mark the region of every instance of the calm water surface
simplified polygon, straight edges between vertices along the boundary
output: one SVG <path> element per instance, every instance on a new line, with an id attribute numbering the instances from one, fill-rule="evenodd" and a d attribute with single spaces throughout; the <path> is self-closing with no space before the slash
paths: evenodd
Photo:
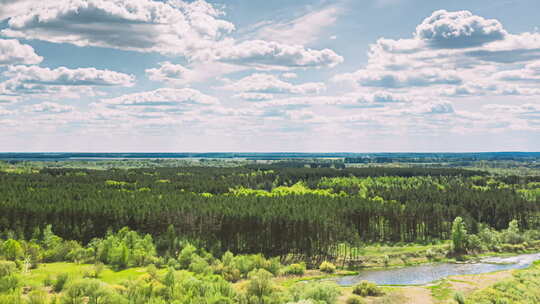
<path id="1" fill-rule="evenodd" d="M 339 277 L 334 280 L 340 285 L 345 286 L 353 285 L 363 280 L 374 282 L 379 285 L 409 285 L 424 284 L 439 280 L 445 277 L 455 275 L 479 274 L 512 269 L 521 269 L 529 267 L 535 261 L 540 259 L 540 253 L 534 254 L 524 254 L 505 258 L 499 257 L 484 258 L 479 262 L 475 263 L 463 264 L 445 263 L 426 265 L 413 266 L 397 269 L 375 270 L 361 271 L 360 275 Z"/>

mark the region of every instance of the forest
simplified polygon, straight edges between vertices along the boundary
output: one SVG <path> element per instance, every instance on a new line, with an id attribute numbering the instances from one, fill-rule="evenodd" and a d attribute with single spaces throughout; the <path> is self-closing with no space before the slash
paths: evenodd
<path id="1" fill-rule="evenodd" d="M 90 303 L 211 303 L 289 303 L 311 299 L 313 303 L 336 303 L 341 292 L 336 286 L 320 283 L 287 286 L 284 290 L 272 287 L 273 277 L 302 275 L 307 271 L 317 271 L 318 275 L 356 271 L 374 261 L 379 266 L 391 266 L 396 258 L 406 264 L 420 257 L 438 256 L 441 260 L 485 252 L 520 252 L 540 247 L 539 217 L 540 174 L 504 174 L 472 168 L 398 166 L 358 167 L 341 166 L 319 167 L 296 161 L 278 161 L 266 163 L 237 163 L 232 166 L 169 166 L 94 168 L 56 166 L 54 162 L 44 166 L 3 164 L 0 168 L 0 275 L 3 281 L 0 292 L 6 291 L 12 302 L 30 298 L 27 291 L 19 289 L 26 284 L 17 273 L 31 269 L 47 269 L 49 263 L 71 263 L 89 266 L 79 275 L 84 281 L 74 280 L 63 289 L 62 273 L 46 282 L 32 285 L 52 286 L 51 296 L 41 295 L 47 302 L 78 303 L 77 293 L 87 294 L 86 289 L 104 288 L 103 300 Z M 103 269 L 115 273 L 139 268 L 146 273 L 143 281 L 122 282 L 120 290 L 108 290 L 99 279 Z M 421 253 L 392 255 L 390 250 L 370 260 L 367 248 L 378 246 L 400 248 L 412 244 L 422 247 Z M 372 292 L 360 291 L 350 297 L 362 303 L 361 295 L 384 293 L 372 285 L 356 287 L 377 290 Z M 212 297 L 201 290 L 196 297 L 190 288 L 200 288 L 212 291 Z M 239 293 L 233 282 L 245 282 Z M 194 279 L 202 286 L 184 286 Z M 38 294 L 40 289 L 30 288 Z"/>

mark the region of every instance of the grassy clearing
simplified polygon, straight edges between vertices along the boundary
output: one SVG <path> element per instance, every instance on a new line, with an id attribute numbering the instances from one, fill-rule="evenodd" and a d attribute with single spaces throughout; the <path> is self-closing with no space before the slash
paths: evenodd
<path id="1" fill-rule="evenodd" d="M 36 287 L 42 286 L 44 281 L 48 277 L 54 279 L 60 274 L 67 273 L 72 280 L 84 278 L 83 277 L 85 273 L 91 271 L 93 264 L 79 264 L 64 262 L 60 262 L 56 263 L 41 263 L 37 269 L 33 269 L 28 272 L 21 275 L 21 278 L 25 286 Z M 102 281 L 108 284 L 118 284 L 127 280 L 134 280 L 146 273 L 146 269 L 141 267 L 130 268 L 120 271 L 114 271 L 108 267 L 105 267 L 99 278 Z M 161 269 L 157 271 L 161 276 L 167 271 L 165 269 Z"/>

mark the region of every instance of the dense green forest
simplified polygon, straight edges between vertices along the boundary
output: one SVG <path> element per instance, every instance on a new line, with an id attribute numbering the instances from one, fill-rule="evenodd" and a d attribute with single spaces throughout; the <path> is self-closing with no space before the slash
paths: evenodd
<path id="1" fill-rule="evenodd" d="M 396 266 L 460 259 L 467 255 L 489 252 L 532 252 L 540 247 L 539 217 L 540 176 L 532 171 L 509 171 L 399 165 L 372 167 L 347 167 L 333 161 L 280 161 L 263 163 L 236 161 L 181 162 L 128 160 L 124 161 L 28 162 L 0 163 L 0 303 L 57 304 L 93 303 L 166 304 L 218 304 L 222 303 L 263 304 L 406 303 L 408 289 L 382 288 L 364 281 L 352 287 L 340 287 L 330 282 L 320 282 L 316 279 L 348 274 L 349 269 Z M 470 299 L 497 300 L 489 293 L 479 291 Z M 442 291 L 434 288 L 434 298 Z"/>
<path id="2" fill-rule="evenodd" d="M 95 237 L 103 237 L 109 229 L 118 230 L 125 226 L 161 240 L 171 226 L 178 241 L 186 240 L 219 254 L 229 250 L 238 254 L 261 253 L 267 256 L 297 255 L 326 257 L 333 254 L 340 242 L 354 245 L 377 242 L 430 242 L 450 238 L 451 222 L 459 215 L 474 234 L 481 223 L 498 230 L 506 228 L 510 220 L 516 220 L 523 229 L 538 228 L 539 176 L 491 176 L 482 171 L 455 169 L 419 168 L 292 168 L 279 165 L 252 165 L 243 167 L 227 168 L 196 167 L 96 170 L 43 168 L 32 173 L 0 173 L 0 230 L 28 240 L 34 231 L 51 224 L 55 233 L 62 237 L 87 243 Z M 158 251 L 174 250 L 173 245 L 159 244 Z"/>

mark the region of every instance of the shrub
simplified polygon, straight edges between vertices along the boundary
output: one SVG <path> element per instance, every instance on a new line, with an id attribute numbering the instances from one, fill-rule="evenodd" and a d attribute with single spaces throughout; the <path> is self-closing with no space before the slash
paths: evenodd
<path id="1" fill-rule="evenodd" d="M 67 273 L 63 273 L 58 275 L 55 282 L 54 281 L 53 289 L 56 293 L 61 292 L 64 288 L 66 284 L 69 279 L 69 275 Z"/>
<path id="2" fill-rule="evenodd" d="M 181 269 L 188 269 L 188 268 L 192 261 L 193 257 L 193 255 L 195 255 L 197 248 L 190 244 L 187 244 L 180 252 L 178 256 L 178 262 L 180 265 Z"/>
<path id="3" fill-rule="evenodd" d="M 378 287 L 375 283 L 367 281 L 361 281 L 361 282 L 353 287 L 353 294 L 363 296 L 380 296 L 384 294 L 384 293 L 381 288 Z"/>
<path id="4" fill-rule="evenodd" d="M 84 303 L 115 304 L 121 304 L 128 303 L 128 301 L 119 295 L 115 293 L 110 289 L 105 287 L 100 281 L 93 279 L 83 279 L 70 285 L 64 293 L 61 300 L 61 304 Z"/>
<path id="5" fill-rule="evenodd" d="M 304 274 L 306 270 L 306 266 L 305 263 L 296 263 L 290 265 L 285 268 L 284 273 L 288 275 L 302 275 Z"/>
<path id="6" fill-rule="evenodd" d="M 49 303 L 48 298 L 48 293 L 45 291 L 41 289 L 37 290 L 35 290 L 31 291 L 28 295 L 27 302 L 25 303 L 30 304 L 45 304 Z"/>
<path id="7" fill-rule="evenodd" d="M 1 249 L 2 249 L 2 253 L 5 257 L 5 258 L 9 260 L 14 261 L 22 257 L 24 253 L 22 247 L 18 241 L 11 239 L 9 239 L 4 242 Z"/>
<path id="8" fill-rule="evenodd" d="M 454 294 L 454 300 L 459 304 L 465 304 L 465 300 L 463 294 L 462 294 L 458 292 Z"/>
<path id="9" fill-rule="evenodd" d="M 12 291 L 18 288 L 20 283 L 18 277 L 13 274 L 10 274 L 12 275 L 5 276 L 0 279 L 0 293 Z"/>
<path id="10" fill-rule="evenodd" d="M 189 266 L 189 270 L 195 273 L 200 274 L 204 274 L 206 275 L 212 273 L 210 266 L 207 262 L 207 261 L 197 255 L 193 255 L 192 261 L 191 262 Z"/>
<path id="11" fill-rule="evenodd" d="M 14 273 L 16 270 L 16 265 L 14 262 L 8 261 L 0 261 L 0 278 L 14 274 Z"/>
<path id="12" fill-rule="evenodd" d="M 247 285 L 247 297 L 255 297 L 259 299 L 270 296 L 273 292 L 274 288 L 273 284 L 271 280 L 273 276 L 271 273 L 263 269 L 254 270 L 248 274 L 248 278 L 249 276 L 249 281 Z"/>
<path id="13" fill-rule="evenodd" d="M 103 263 L 99 262 L 96 262 L 93 267 L 94 272 L 94 276 L 95 278 L 99 278 L 105 267 Z"/>
<path id="14" fill-rule="evenodd" d="M 535 241 L 540 240 L 540 232 L 539 230 L 531 229 L 533 230 L 528 230 L 523 233 L 525 239 L 530 242 L 531 241 Z"/>
<path id="15" fill-rule="evenodd" d="M 364 299 L 359 296 L 355 295 L 351 295 L 346 301 L 346 304 L 363 304 L 365 303 Z"/>
<path id="16" fill-rule="evenodd" d="M 467 244 L 466 246 L 468 251 L 473 252 L 478 252 L 485 251 L 483 250 L 487 248 L 486 247 L 483 243 L 480 237 L 476 235 L 470 235 L 467 240 Z"/>
<path id="17" fill-rule="evenodd" d="M 301 293 L 301 298 L 313 300 L 317 303 L 336 303 L 337 299 L 341 294 L 339 287 L 335 284 L 329 283 L 314 283 L 310 284 L 304 284 Z"/>
<path id="18" fill-rule="evenodd" d="M 51 275 L 49 274 L 47 274 L 45 278 L 43 280 L 43 286 L 48 287 L 52 286 L 53 285 L 53 281 Z"/>
<path id="19" fill-rule="evenodd" d="M 234 266 L 239 270 L 243 277 L 244 276 L 245 276 L 254 269 L 254 265 L 253 261 L 249 256 L 245 255 L 240 255 L 242 256 L 236 256 L 234 259 Z"/>
<path id="20" fill-rule="evenodd" d="M 389 266 L 390 261 L 390 257 L 388 255 L 384 255 L 383 260 L 384 266 L 387 267 Z"/>
<path id="21" fill-rule="evenodd" d="M 508 229 L 503 232 L 503 240 L 505 243 L 512 244 L 519 244 L 525 241 L 524 237 L 523 236 L 520 232 L 520 231 L 517 220 L 513 220 L 508 224 Z"/>
<path id="22" fill-rule="evenodd" d="M 334 273 L 336 270 L 336 266 L 330 262 L 324 261 L 320 264 L 319 269 L 321 271 L 327 273 Z"/>
<path id="23" fill-rule="evenodd" d="M 452 237 L 452 248 L 454 253 L 462 253 L 465 251 L 465 247 L 467 238 L 467 230 L 464 222 L 462 218 L 457 216 L 453 222 L 451 235 Z"/>
<path id="24" fill-rule="evenodd" d="M 234 254 L 229 251 L 228 251 L 224 253 L 221 260 L 223 264 L 223 265 L 228 266 L 232 266 L 232 265 L 234 261 Z"/>
<path id="25" fill-rule="evenodd" d="M 148 274 L 153 280 L 157 280 L 158 278 L 158 274 L 156 266 L 153 264 L 151 264 L 147 266 L 146 270 Z"/>

